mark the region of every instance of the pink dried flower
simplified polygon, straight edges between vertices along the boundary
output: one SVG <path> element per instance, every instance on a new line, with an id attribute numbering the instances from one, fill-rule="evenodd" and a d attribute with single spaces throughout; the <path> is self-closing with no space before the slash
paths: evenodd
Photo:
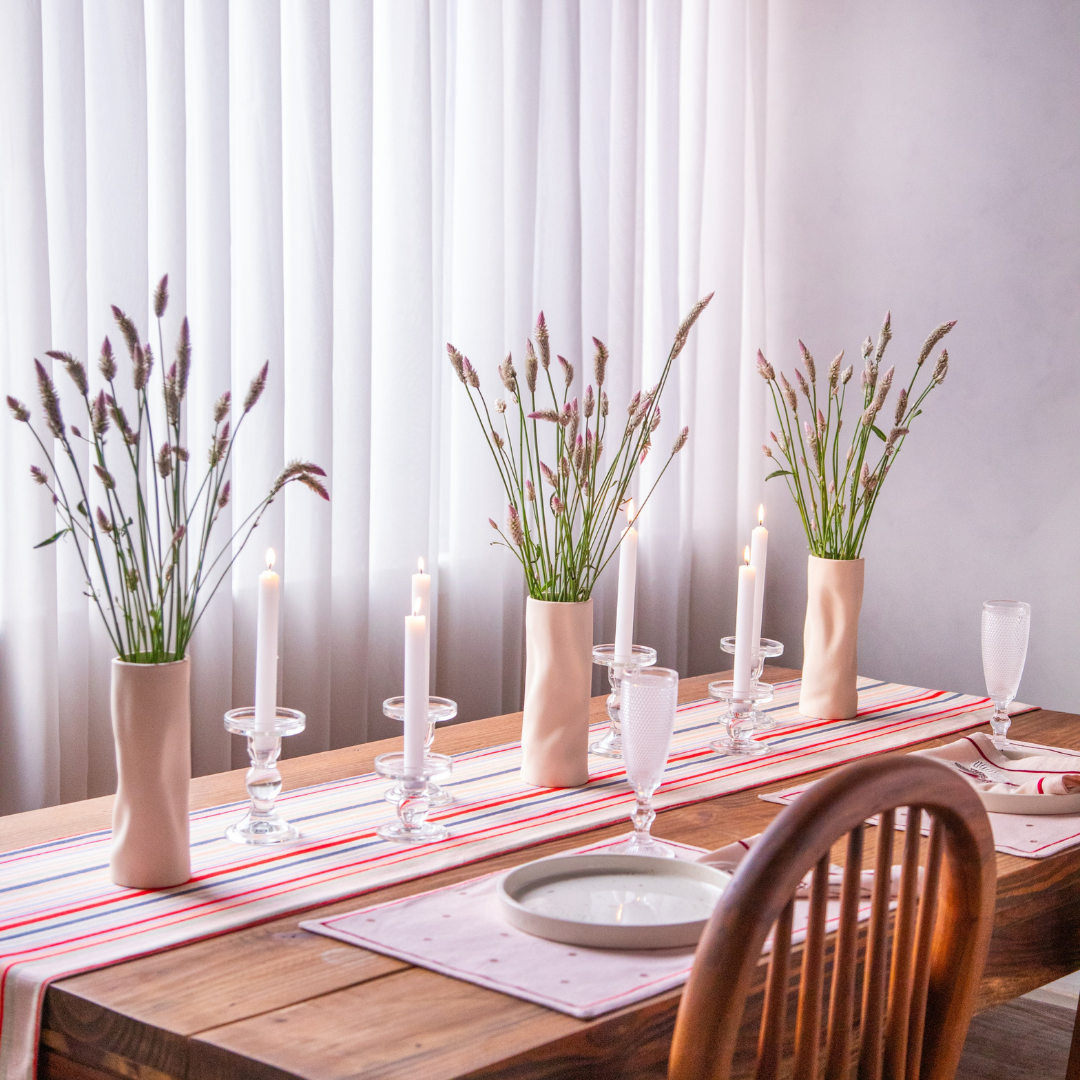
<path id="1" fill-rule="evenodd" d="M 529 502 L 534 502 L 536 498 L 535 490 L 531 479 L 525 479 L 525 491 L 526 497 Z"/>
<path id="2" fill-rule="evenodd" d="M 807 370 L 807 374 L 811 383 L 816 383 L 816 365 L 814 359 L 800 338 L 798 344 Z"/>
<path id="3" fill-rule="evenodd" d="M 139 345 L 138 333 L 132 320 L 116 305 L 112 305 L 112 311 L 129 351 L 130 355 L 134 358 L 135 352 Z"/>
<path id="4" fill-rule="evenodd" d="M 464 362 L 462 354 L 451 344 L 447 343 L 446 347 L 449 359 L 459 379 L 463 384 L 468 384 L 464 370 Z"/>
<path id="5" fill-rule="evenodd" d="M 525 367 L 526 375 L 526 381 L 529 391 L 535 393 L 538 370 L 538 359 L 533 344 L 531 340 L 527 340 L 526 351 L 526 363 Z"/>
<path id="6" fill-rule="evenodd" d="M 550 503 L 549 504 L 553 514 L 557 516 L 561 513 L 564 507 L 562 502 L 558 495 L 559 494 L 553 494 L 550 499 Z"/>
<path id="7" fill-rule="evenodd" d="M 180 400 L 185 399 L 188 382 L 191 358 L 191 351 L 190 334 L 188 320 L 186 316 L 182 321 L 176 348 L 177 378 L 177 387 Z"/>
<path id="8" fill-rule="evenodd" d="M 229 501 L 231 492 L 231 481 L 227 480 L 222 487 L 217 503 L 218 509 L 223 510 L 227 505 Z"/>
<path id="9" fill-rule="evenodd" d="M 543 310 L 538 317 L 534 334 L 539 354 L 539 360 L 543 369 L 547 371 L 550 364 L 550 348 L 548 331 Z"/>
<path id="10" fill-rule="evenodd" d="M 599 415 L 602 417 L 607 417 L 609 410 L 609 400 L 606 392 L 602 392 L 600 398 L 600 406 Z"/>
<path id="11" fill-rule="evenodd" d="M 219 424 L 228 416 L 231 405 L 231 392 L 225 391 L 219 398 L 215 404 L 213 416 L 215 424 Z"/>
<path id="12" fill-rule="evenodd" d="M 596 384 L 598 389 L 602 387 L 606 373 L 606 367 L 609 357 L 608 349 L 604 343 L 594 336 L 593 341 L 595 347 L 594 362 L 594 375 L 596 380 Z"/>
<path id="13" fill-rule="evenodd" d="M 243 403 L 243 413 L 247 414 L 253 408 L 260 398 L 265 388 L 267 379 L 269 363 L 267 360 L 252 380 L 249 387 Z"/>
<path id="14" fill-rule="evenodd" d="M 48 482 L 48 478 L 44 471 L 36 465 L 30 465 L 30 473 L 35 483 L 45 486 Z"/>
<path id="15" fill-rule="evenodd" d="M 941 324 L 933 330 L 924 343 L 921 349 L 917 362 L 917 366 L 921 367 L 936 345 L 956 324 L 956 320 Z"/>
<path id="16" fill-rule="evenodd" d="M 104 378 L 111 383 L 114 380 L 117 372 L 117 368 L 111 344 L 107 335 L 103 341 L 100 355 L 98 363 L 99 370 Z"/>
<path id="17" fill-rule="evenodd" d="M 672 448 L 672 455 L 676 454 L 680 452 L 686 444 L 689 436 L 689 426 L 684 426 L 675 441 Z"/>
<path id="18" fill-rule="evenodd" d="M 168 477 L 172 471 L 172 461 L 171 448 L 169 444 L 165 442 L 159 450 L 157 458 L 157 467 L 159 474 L 163 479 Z"/>
<path id="19" fill-rule="evenodd" d="M 155 290 L 153 302 L 155 317 L 159 319 L 162 318 L 166 310 L 168 301 L 168 274 L 165 274 L 160 280 Z"/>
<path id="20" fill-rule="evenodd" d="M 112 533 L 112 524 L 110 520 L 105 514 L 102 508 L 99 505 L 96 509 L 96 518 L 98 527 L 106 534 Z"/>
<path id="21" fill-rule="evenodd" d="M 552 469 L 543 462 L 541 462 L 540 467 L 543 478 L 553 487 L 558 487 L 558 481 L 556 476 Z"/>
<path id="22" fill-rule="evenodd" d="M 529 419 L 538 420 L 543 420 L 555 423 L 561 423 L 561 418 L 560 413 L 554 409 L 546 409 L 533 412 L 527 415 Z"/>
<path id="23" fill-rule="evenodd" d="M 59 399 L 51 377 L 39 360 L 35 359 L 35 365 L 39 392 L 49 431 L 57 438 L 64 438 L 65 428 L 60 407 Z"/>
<path id="24" fill-rule="evenodd" d="M 766 382 L 770 382 L 775 380 L 775 371 L 772 365 L 766 359 L 759 348 L 757 355 L 757 369 L 759 373 Z"/>
<path id="25" fill-rule="evenodd" d="M 592 416 L 595 409 L 595 399 L 592 385 L 589 383 L 584 394 L 583 409 L 584 416 L 588 419 Z"/>
<path id="26" fill-rule="evenodd" d="M 799 370 L 795 368 L 795 376 L 799 386 L 800 391 L 810 400 L 810 393 L 809 386 L 805 378 Z"/>
<path id="27" fill-rule="evenodd" d="M 525 539 L 517 508 L 512 503 L 508 509 L 507 519 L 508 529 L 511 537 L 515 544 L 520 547 L 524 547 Z"/>
<path id="28" fill-rule="evenodd" d="M 115 481 L 108 470 L 97 464 L 93 464 L 93 468 L 105 488 L 110 490 L 115 489 Z"/>
<path id="29" fill-rule="evenodd" d="M 940 385 L 946 376 L 948 368 L 948 351 L 943 349 L 937 362 L 932 376 L 932 380 L 935 385 Z"/>
<path id="30" fill-rule="evenodd" d="M 7 404 L 14 418 L 20 422 L 25 422 L 29 421 L 31 415 L 27 407 L 20 401 L 11 395 L 7 395 Z"/>
<path id="31" fill-rule="evenodd" d="M 563 369 L 564 375 L 564 382 L 566 387 L 570 387 L 572 383 L 574 375 L 574 370 L 573 365 L 568 362 L 563 356 L 559 355 L 557 358 Z"/>

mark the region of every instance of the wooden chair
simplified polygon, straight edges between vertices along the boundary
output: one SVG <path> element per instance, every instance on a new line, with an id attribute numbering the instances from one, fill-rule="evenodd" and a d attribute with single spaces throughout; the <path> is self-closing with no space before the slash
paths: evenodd
<path id="1" fill-rule="evenodd" d="M 995 855 L 988 818 L 974 790 L 940 763 L 914 756 L 893 755 L 856 762 L 817 782 L 777 817 L 742 862 L 703 934 L 678 1014 L 669 1064 L 669 1080 L 728 1080 L 752 982 L 769 930 L 775 927 L 756 1049 L 748 1048 L 756 1080 L 790 1076 L 797 1080 L 844 1080 L 950 1080 L 958 1065 L 992 931 L 996 888 Z M 800 883 L 811 870 L 808 931 L 802 954 L 792 1055 L 787 1054 L 786 1017 L 788 1012 L 794 898 Z M 838 932 L 829 964 L 826 927 L 830 848 L 847 835 Z M 869 925 L 857 923 L 866 819 L 880 812 Z M 889 912 L 896 811 L 908 806 L 894 926 Z M 921 812 L 929 813 L 931 823 L 920 887 Z M 865 964 L 859 965 L 860 930 L 865 931 Z M 860 973 L 862 977 L 861 1010 L 855 1008 Z M 823 1030 L 821 1013 L 828 993 L 828 1018 Z"/>

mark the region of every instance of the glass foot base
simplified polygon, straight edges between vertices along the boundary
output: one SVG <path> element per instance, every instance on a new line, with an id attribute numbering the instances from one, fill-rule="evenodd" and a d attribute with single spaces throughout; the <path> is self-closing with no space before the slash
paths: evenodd
<path id="1" fill-rule="evenodd" d="M 278 817 L 253 819 L 250 813 L 226 829 L 226 838 L 233 842 L 254 845 L 273 845 L 291 842 L 300 839 L 300 833 L 295 827 Z"/>
<path id="2" fill-rule="evenodd" d="M 622 744 L 620 735 L 610 730 L 603 737 L 589 746 L 589 754 L 613 758 L 622 758 Z"/>
<path id="3" fill-rule="evenodd" d="M 377 834 L 383 839 L 400 843 L 422 843 L 441 840 L 449 835 L 446 828 L 435 823 L 429 822 L 413 825 L 407 825 L 398 819 L 378 827 Z"/>
<path id="4" fill-rule="evenodd" d="M 620 844 L 607 849 L 609 853 L 621 855 L 635 855 L 664 858 L 675 858 L 674 851 L 666 845 L 650 837 L 644 841 L 635 836 Z"/>
<path id="5" fill-rule="evenodd" d="M 733 740 L 727 737 L 723 737 L 710 741 L 709 746 L 721 754 L 733 756 L 760 756 L 768 753 L 771 749 L 768 743 L 752 740 Z"/>

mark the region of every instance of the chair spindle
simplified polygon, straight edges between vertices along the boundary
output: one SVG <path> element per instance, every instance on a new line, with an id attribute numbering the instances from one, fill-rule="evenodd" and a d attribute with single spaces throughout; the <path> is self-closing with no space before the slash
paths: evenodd
<path id="1" fill-rule="evenodd" d="M 829 1013 L 825 1073 L 826 1080 L 847 1080 L 851 1066 L 855 986 L 858 946 L 858 915 L 861 902 L 862 880 L 862 865 L 865 825 L 860 825 L 849 833 L 841 892 L 841 901 L 838 933 L 835 948 Z"/>
<path id="2" fill-rule="evenodd" d="M 777 1080 L 784 1042 L 790 962 L 790 952 L 795 902 L 793 897 L 783 910 L 775 925 L 766 986 L 762 1022 L 760 1030 L 756 1080 Z"/>
<path id="3" fill-rule="evenodd" d="M 883 1035 L 888 964 L 887 940 L 892 879 L 893 842 L 895 827 L 895 810 L 887 810 L 880 815 L 874 879 L 864 970 L 860 1057 L 858 1074 L 859 1080 L 882 1080 L 883 1062 Z"/>
<path id="4" fill-rule="evenodd" d="M 824 952 L 829 881 L 829 864 L 830 854 L 827 850 L 815 866 L 812 877 L 807 936 L 803 952 L 802 981 L 797 1013 L 793 1080 L 816 1080 L 820 1042 L 824 971 Z"/>

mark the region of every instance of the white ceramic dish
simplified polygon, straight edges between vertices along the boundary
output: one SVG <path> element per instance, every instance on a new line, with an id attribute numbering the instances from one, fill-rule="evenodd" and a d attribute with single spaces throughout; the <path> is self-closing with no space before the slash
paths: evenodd
<path id="1" fill-rule="evenodd" d="M 695 945 L 732 874 L 703 864 L 664 858 L 600 853 L 551 857 L 520 866 L 506 874 L 498 885 L 498 898 L 503 915 L 511 925 L 528 933 L 563 943 L 605 948 L 648 949 Z"/>

